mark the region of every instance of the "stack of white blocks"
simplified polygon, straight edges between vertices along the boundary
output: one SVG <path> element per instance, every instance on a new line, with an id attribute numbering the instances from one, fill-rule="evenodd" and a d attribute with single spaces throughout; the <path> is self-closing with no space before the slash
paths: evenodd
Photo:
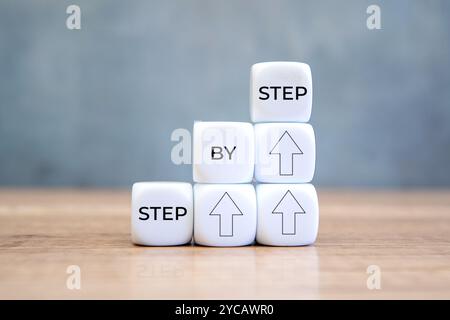
<path id="1" fill-rule="evenodd" d="M 140 245 L 163 246 L 191 243 L 193 237 L 195 243 L 208 246 L 241 246 L 253 244 L 255 240 L 261 244 L 277 246 L 296 246 L 312 244 L 317 237 L 319 220 L 318 198 L 314 187 L 311 183 L 315 169 L 315 138 L 312 126 L 307 123 L 311 117 L 312 99 L 312 80 L 310 67 L 306 64 L 294 62 L 267 62 L 253 65 L 251 71 L 250 98 L 251 119 L 255 124 L 236 122 L 195 122 L 193 133 L 193 179 L 196 183 L 193 189 L 190 183 L 178 182 L 141 182 L 133 184 L 131 221 L 133 242 Z M 257 182 L 255 191 L 253 177 Z"/>

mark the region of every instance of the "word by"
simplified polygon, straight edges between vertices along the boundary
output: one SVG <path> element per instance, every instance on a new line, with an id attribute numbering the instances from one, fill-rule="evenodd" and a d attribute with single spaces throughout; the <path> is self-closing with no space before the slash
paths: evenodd
<path id="1" fill-rule="evenodd" d="M 224 146 L 223 148 L 219 146 L 215 146 L 211 147 L 211 159 L 214 160 L 220 160 L 224 158 L 223 150 L 225 150 L 228 156 L 229 160 L 231 160 L 232 155 L 235 150 L 236 150 L 236 146 L 234 146 L 231 150 L 228 150 L 227 146 Z"/>

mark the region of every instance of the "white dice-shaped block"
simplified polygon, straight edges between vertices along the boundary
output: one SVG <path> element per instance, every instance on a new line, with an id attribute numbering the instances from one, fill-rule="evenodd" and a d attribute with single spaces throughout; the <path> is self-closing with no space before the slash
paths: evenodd
<path id="1" fill-rule="evenodd" d="M 254 242 L 256 235 L 257 212 L 256 201 L 256 194 L 253 185 L 249 184 L 196 184 L 194 187 L 194 206 L 195 210 L 194 221 L 194 242 L 201 245 L 212 246 L 240 246 L 249 245 Z"/>
<path id="2" fill-rule="evenodd" d="M 254 134 L 253 127 L 250 123 L 236 122 L 204 122 L 198 121 L 194 123 L 193 136 L 193 181 L 201 183 L 245 183 L 252 181 L 254 170 Z"/>
<path id="3" fill-rule="evenodd" d="M 191 183 L 179 182 L 138 182 L 133 185 L 132 190 L 132 207 L 131 216 L 132 242 L 139 245 L 156 246 L 182 245 L 191 242 L 193 233 L 193 191 Z"/>
<path id="4" fill-rule="evenodd" d="M 257 242 L 264 245 L 281 246 L 297 246 L 308 245 L 314 243 L 317 237 L 319 222 L 319 211 L 317 194 L 313 185 L 309 184 L 261 184 L 256 186 L 258 208 L 257 231 Z"/>
<path id="5" fill-rule="evenodd" d="M 303 183 L 310 182 L 314 176 L 316 152 L 314 130 L 310 124 L 298 123 L 265 123 L 255 125 L 255 141 L 256 149 L 255 178 L 258 182 L 281 183 Z"/>
<path id="6" fill-rule="evenodd" d="M 266 62 L 254 64 L 251 69 L 250 108 L 251 118 L 253 122 L 308 122 L 311 116 L 312 102 L 312 81 L 311 70 L 308 64 L 296 62 Z"/>

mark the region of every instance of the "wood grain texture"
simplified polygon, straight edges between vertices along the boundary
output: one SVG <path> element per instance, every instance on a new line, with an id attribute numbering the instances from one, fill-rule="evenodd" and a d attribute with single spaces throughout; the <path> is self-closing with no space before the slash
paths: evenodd
<path id="1" fill-rule="evenodd" d="M 320 211 L 320 223 L 319 238 L 315 246 L 290 248 L 254 246 L 235 248 L 212 248 L 192 246 L 166 247 L 137 247 L 130 243 L 130 193 L 125 191 L 79 190 L 4 190 L 0 191 L 0 299 L 25 298 L 29 299 L 44 298 L 78 299 L 82 298 L 193 299 L 307 299 L 323 298 L 344 299 L 450 298 L 450 191 L 343 191 L 323 190 L 319 191 Z M 66 268 L 70 265 L 79 265 L 81 269 L 81 290 L 69 290 L 66 286 Z M 368 290 L 366 284 L 368 275 L 365 271 L 369 265 L 378 265 L 381 269 L 381 290 Z"/>

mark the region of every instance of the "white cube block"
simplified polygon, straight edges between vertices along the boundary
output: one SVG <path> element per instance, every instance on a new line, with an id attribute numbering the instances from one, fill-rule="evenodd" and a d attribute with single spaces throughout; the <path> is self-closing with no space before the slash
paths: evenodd
<path id="1" fill-rule="evenodd" d="M 193 132 L 193 181 L 203 183 L 242 183 L 251 182 L 254 171 L 254 136 L 253 127 L 250 123 L 234 122 L 195 122 Z"/>
<path id="2" fill-rule="evenodd" d="M 310 182 L 314 176 L 316 152 L 314 131 L 311 125 L 302 123 L 265 123 L 255 125 L 255 143 L 256 147 L 255 178 L 258 182 L 281 183 L 303 183 Z"/>
<path id="3" fill-rule="evenodd" d="M 195 210 L 194 223 L 194 240 L 197 244 L 209 246 L 240 246 L 249 245 L 254 242 L 256 234 L 256 218 L 257 214 L 256 205 L 256 194 L 253 185 L 249 184 L 196 184 L 194 187 L 194 206 Z"/>
<path id="4" fill-rule="evenodd" d="M 256 186 L 258 209 L 257 242 L 261 244 L 276 246 L 295 246 L 308 245 L 314 243 L 317 237 L 319 221 L 319 211 L 317 194 L 313 185 L 309 184 L 261 184 Z"/>
<path id="5" fill-rule="evenodd" d="M 193 192 L 191 183 L 177 182 L 138 182 L 133 185 L 132 190 L 132 207 L 131 216 L 132 240 L 135 244 L 153 246 L 160 246 L 181 245 L 191 242 L 193 233 Z"/>
<path id="6" fill-rule="evenodd" d="M 312 102 L 312 81 L 311 70 L 308 64 L 296 62 L 266 62 L 254 64 L 251 69 L 250 108 L 251 118 L 253 122 L 308 122 L 311 116 Z"/>

